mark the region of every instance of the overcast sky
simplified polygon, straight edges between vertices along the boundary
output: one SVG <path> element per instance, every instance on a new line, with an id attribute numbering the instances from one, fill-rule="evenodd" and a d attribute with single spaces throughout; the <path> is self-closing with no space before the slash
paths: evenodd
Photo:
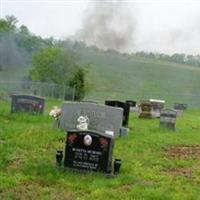
<path id="1" fill-rule="evenodd" d="M 171 54 L 176 52 L 181 53 L 181 52 L 189 54 L 200 54 L 200 1 L 195 1 L 187 0 L 183 1 L 179 0 L 141 1 L 132 1 L 123 1 L 123 10 L 120 10 L 122 3 L 118 6 L 114 15 L 118 16 L 117 21 L 120 23 L 116 23 L 114 28 L 118 34 L 120 29 L 131 27 L 130 33 L 134 36 L 127 35 L 127 32 L 120 32 L 120 37 L 123 35 L 128 40 L 130 40 L 130 46 L 125 45 L 121 50 L 124 51 L 136 51 L 141 50 L 167 53 Z M 18 0 L 0 0 L 1 9 L 1 17 L 8 15 L 14 15 L 19 21 L 19 25 L 23 24 L 27 26 L 31 32 L 32 32 L 43 37 L 48 37 L 52 36 L 58 39 L 64 39 L 76 35 L 81 32 L 80 38 L 84 38 L 89 44 L 97 43 L 100 47 L 105 47 L 105 42 L 102 43 L 94 37 L 92 41 L 89 34 L 91 34 L 95 31 L 94 26 L 95 16 L 93 17 L 94 13 L 97 11 L 99 16 L 108 7 L 112 7 L 112 3 L 107 3 L 101 1 L 97 4 L 97 1 L 75 0 L 68 0 L 56 1 L 50 0 L 46 1 L 32 0 L 26 0 L 22 1 Z M 94 10 L 94 4 L 98 5 L 98 9 Z M 93 27 L 90 32 L 86 29 Z M 95 29 L 99 30 L 95 23 Z M 113 20 L 113 12 L 111 17 Z M 122 26 L 126 23 L 126 27 Z M 107 37 L 107 35 L 103 34 L 102 35 Z M 111 1 L 115 3 L 117 1 Z M 127 10 L 127 13 L 123 11 Z M 105 15 L 106 10 L 103 14 Z M 131 17 L 126 17 L 131 15 Z"/>

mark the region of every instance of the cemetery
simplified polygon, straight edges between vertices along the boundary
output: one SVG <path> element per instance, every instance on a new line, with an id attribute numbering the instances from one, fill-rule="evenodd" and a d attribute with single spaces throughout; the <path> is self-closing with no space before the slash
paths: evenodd
<path id="1" fill-rule="evenodd" d="M 125 199 L 129 197 L 148 199 L 147 195 L 153 198 L 172 199 L 174 194 L 173 187 L 182 188 L 182 185 L 187 184 L 185 191 L 194 191 L 189 195 L 192 199 L 198 191 L 199 167 L 199 143 L 200 139 L 199 130 L 199 112 L 195 110 L 184 109 L 182 118 L 177 117 L 177 109 L 167 106 L 161 110 L 159 118 L 153 118 L 150 111 L 152 110 L 151 104 L 147 101 L 141 101 L 142 112 L 129 112 L 128 120 L 129 134 L 125 137 L 120 137 L 120 133 L 125 127 L 123 123 L 123 115 L 124 111 L 116 101 L 109 106 L 89 101 L 81 102 L 64 102 L 61 100 L 51 100 L 49 99 L 45 101 L 45 108 L 42 115 L 30 115 L 22 110 L 10 113 L 10 108 L 13 107 L 13 101 L 9 102 L 1 101 L 0 116 L 0 165 L 2 170 L 0 171 L 1 185 L 0 196 L 5 197 L 11 196 L 11 200 L 15 196 L 20 199 L 28 199 L 31 193 L 36 199 L 46 197 L 50 199 L 60 199 L 64 196 L 70 199 L 97 199 Z M 60 125 L 56 129 L 53 125 L 54 119 L 59 121 Z M 155 188 L 157 184 L 158 193 L 151 193 Z M 184 197 L 183 193 L 178 193 L 180 197 Z M 54 112 L 49 115 L 53 107 Z M 23 104 L 26 98 L 23 95 Z M 146 193 L 142 192 L 145 186 Z M 48 189 L 49 193 L 44 192 Z"/>
<path id="2" fill-rule="evenodd" d="M 52 1 L 0 0 L 0 200 L 196 200 L 200 199 L 200 82 L 199 19 L 200 4 L 196 1 L 135 1 L 111 0 L 104 1 L 90 0 L 72 1 L 68 0 Z"/>

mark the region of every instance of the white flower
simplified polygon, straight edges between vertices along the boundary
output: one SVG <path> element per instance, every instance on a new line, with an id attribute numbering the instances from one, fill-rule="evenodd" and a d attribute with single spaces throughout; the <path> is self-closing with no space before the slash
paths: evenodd
<path id="1" fill-rule="evenodd" d="M 55 105 L 51 111 L 50 111 L 49 115 L 57 119 L 57 117 L 58 119 L 61 114 L 61 108 L 60 108 L 56 106 Z"/>

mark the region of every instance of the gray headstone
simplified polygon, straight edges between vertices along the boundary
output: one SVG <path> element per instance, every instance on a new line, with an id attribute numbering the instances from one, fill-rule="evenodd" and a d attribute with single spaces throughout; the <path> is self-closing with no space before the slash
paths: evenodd
<path id="1" fill-rule="evenodd" d="M 160 118 L 160 127 L 164 127 L 168 128 L 172 130 L 175 130 L 176 126 L 175 127 L 176 123 L 176 119 L 177 113 L 175 110 L 171 109 L 165 109 L 161 111 Z"/>
<path id="2" fill-rule="evenodd" d="M 177 116 L 179 117 L 183 115 L 183 111 L 186 110 L 187 110 L 187 104 L 181 103 L 175 103 L 174 106 L 174 108 L 177 112 Z"/>
<path id="3" fill-rule="evenodd" d="M 179 110 L 187 110 L 187 106 L 188 108 L 187 104 L 181 103 L 175 103 L 174 105 L 174 109 Z"/>
<path id="4" fill-rule="evenodd" d="M 90 119 L 89 120 L 88 130 L 96 131 L 104 133 L 107 131 L 113 131 L 115 136 L 119 135 L 121 126 L 122 126 L 123 114 L 123 109 L 121 108 L 107 106 L 105 105 L 90 103 L 73 102 L 71 103 L 63 103 L 62 107 L 62 111 L 60 121 L 60 127 L 65 130 L 67 131 L 69 130 L 76 129 L 77 121 L 80 115 L 81 116 L 86 116 Z"/>
<path id="5" fill-rule="evenodd" d="M 154 99 L 150 99 L 150 100 L 152 107 L 152 111 L 151 112 L 153 117 L 155 117 L 159 118 L 160 117 L 160 113 L 163 108 L 164 110 L 165 101 L 163 100 Z"/>

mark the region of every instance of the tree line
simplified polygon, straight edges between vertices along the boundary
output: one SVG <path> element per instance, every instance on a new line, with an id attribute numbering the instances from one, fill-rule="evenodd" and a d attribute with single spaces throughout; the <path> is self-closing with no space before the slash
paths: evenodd
<path id="1" fill-rule="evenodd" d="M 75 100 L 79 100 L 83 99 L 86 91 L 85 82 L 86 69 L 78 63 L 79 59 L 77 55 L 73 51 L 68 48 L 65 48 L 61 41 L 57 41 L 52 38 L 46 38 L 44 39 L 31 33 L 25 25 L 17 26 L 18 20 L 13 16 L 6 16 L 5 19 L 0 19 L 0 71 L 9 69 L 13 70 L 21 67 L 27 67 L 31 68 L 28 75 L 23 79 L 29 81 L 36 81 L 52 83 L 60 84 L 69 87 L 75 88 Z"/>
<path id="2" fill-rule="evenodd" d="M 146 58 L 156 59 L 157 60 L 162 60 L 177 63 L 190 65 L 200 67 L 200 55 L 189 55 L 182 53 L 177 53 L 170 55 L 161 53 L 157 53 L 149 52 L 139 51 L 141 52 L 136 52 L 135 55 L 138 56 Z"/>

